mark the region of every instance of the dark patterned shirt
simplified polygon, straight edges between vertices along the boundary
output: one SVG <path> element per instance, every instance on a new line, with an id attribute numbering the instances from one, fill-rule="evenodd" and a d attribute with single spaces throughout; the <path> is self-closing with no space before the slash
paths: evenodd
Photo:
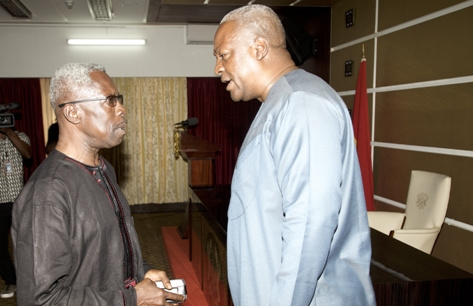
<path id="1" fill-rule="evenodd" d="M 23 159 L 21 154 L 14 146 L 8 138 L 4 139 L 0 139 L 0 203 L 6 203 L 14 201 L 20 192 L 24 185 L 23 170 Z M 15 131 L 21 140 L 30 145 L 30 140 L 26 134 L 22 132 L 17 132 Z"/>

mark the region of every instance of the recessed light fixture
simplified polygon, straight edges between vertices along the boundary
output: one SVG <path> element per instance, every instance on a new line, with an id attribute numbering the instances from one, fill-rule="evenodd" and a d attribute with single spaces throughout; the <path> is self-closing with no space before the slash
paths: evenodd
<path id="1" fill-rule="evenodd" d="M 23 18 L 30 19 L 32 18 L 32 14 L 26 6 L 19 0 L 0 0 L 0 5 L 6 9 L 13 17 L 18 18 Z"/>
<path id="2" fill-rule="evenodd" d="M 110 0 L 87 0 L 90 11 L 92 16 L 94 20 L 99 21 L 110 21 L 113 19 L 114 13 L 113 15 L 112 1 Z"/>
<path id="3" fill-rule="evenodd" d="M 67 42 L 70 45 L 100 45 L 104 46 L 108 45 L 109 46 L 132 46 L 145 45 L 146 43 L 146 39 L 68 39 Z"/>

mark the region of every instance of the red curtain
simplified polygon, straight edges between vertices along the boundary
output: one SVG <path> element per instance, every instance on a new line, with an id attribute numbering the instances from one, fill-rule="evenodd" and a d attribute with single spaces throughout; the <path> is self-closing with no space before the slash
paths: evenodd
<path id="1" fill-rule="evenodd" d="M 40 81 L 35 78 L 12 78 L 0 79 L 0 104 L 8 104 L 11 102 L 18 102 L 21 108 L 9 111 L 15 115 L 15 125 L 14 129 L 18 131 L 23 132 L 30 138 L 33 155 L 31 159 L 25 163 L 25 183 L 37 167 L 45 158 L 45 143 L 43 129 Z"/>
<path id="2" fill-rule="evenodd" d="M 237 102 L 233 102 L 230 97 L 230 93 L 225 90 L 225 84 L 221 83 L 220 78 L 188 78 L 187 83 L 188 105 L 188 118 L 196 117 L 199 121 L 198 125 L 189 129 L 189 133 L 196 136 L 219 145 L 222 147 L 221 154 L 217 155 L 215 160 L 216 174 L 216 184 L 221 185 L 230 184 L 240 148 L 246 134 L 262 102 L 256 100 Z"/>

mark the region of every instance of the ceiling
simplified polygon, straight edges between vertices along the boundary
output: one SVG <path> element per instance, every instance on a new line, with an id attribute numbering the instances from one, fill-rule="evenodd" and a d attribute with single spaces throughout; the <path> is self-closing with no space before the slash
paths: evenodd
<path id="1" fill-rule="evenodd" d="M 22 2 L 32 14 L 31 19 L 17 18 L 11 16 L 4 8 L 0 6 L 0 24 L 71 24 L 96 25 L 100 24 L 107 25 L 115 25 L 131 24 L 136 25 L 151 24 L 213 24 L 218 23 L 224 15 L 235 8 L 248 4 L 249 0 L 111 0 L 113 11 L 113 17 L 111 21 L 95 21 L 92 16 L 86 0 L 13 0 Z M 291 14 L 292 11 L 309 12 L 320 7 L 330 6 L 338 0 L 253 0 L 254 4 L 264 4 L 270 6 L 280 15 Z M 72 8 L 66 7 L 66 2 L 72 3 Z"/>

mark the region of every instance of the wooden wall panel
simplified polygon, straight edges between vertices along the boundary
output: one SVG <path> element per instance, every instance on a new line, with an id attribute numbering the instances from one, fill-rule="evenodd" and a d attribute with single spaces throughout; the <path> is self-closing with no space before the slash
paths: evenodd
<path id="1" fill-rule="evenodd" d="M 380 93 L 376 94 L 375 137 L 375 141 L 402 144 L 466 150 L 473 150 L 473 137 L 464 136 L 465 131 L 473 131 L 473 83 L 461 84 L 408 90 Z"/>
<path id="2" fill-rule="evenodd" d="M 424 0 L 418 0 L 414 1 L 410 0 L 379 0 L 379 15 L 378 30 L 383 30 L 400 24 L 426 15 L 448 7 L 464 1 L 465 0 L 444 0 L 440 1 Z"/>
<path id="3" fill-rule="evenodd" d="M 473 71 L 473 61 L 470 57 L 473 53 L 473 43 L 471 29 L 473 29 L 473 6 L 463 10 L 384 36 L 378 39 L 377 85 L 378 87 L 450 78 L 471 75 Z"/>
<path id="4" fill-rule="evenodd" d="M 356 86 L 360 63 L 361 62 L 363 45 L 364 45 L 367 68 L 367 74 L 366 76 L 368 88 L 372 87 L 373 81 L 374 53 L 374 40 L 370 40 L 362 43 L 351 46 L 332 53 L 330 60 L 331 64 L 330 83 L 333 88 L 338 91 L 353 90 Z M 352 60 L 352 76 L 345 76 L 345 61 Z"/>
<path id="5" fill-rule="evenodd" d="M 352 0 L 348 1 L 340 1 L 334 4 L 332 8 L 332 46 L 336 46 L 367 35 L 373 33 L 375 25 L 375 0 Z M 354 9 L 354 26 L 348 27 L 345 26 L 345 12 L 351 9 Z"/>
<path id="6" fill-rule="evenodd" d="M 469 157 L 473 152 L 473 62 L 470 57 L 473 53 L 473 41 L 471 33 L 473 26 L 473 1 L 448 0 L 442 1 L 418 0 L 393 0 L 365 1 L 341 0 L 334 3 L 332 21 L 331 85 L 340 93 L 348 108 L 352 108 L 359 64 L 361 46 L 364 42 L 367 58 L 367 87 L 375 93 L 369 95 L 369 106 L 374 126 L 374 154 L 373 167 L 375 195 L 404 204 L 407 195 L 411 170 L 418 169 L 446 174 L 452 177 L 452 187 L 447 217 L 463 223 L 465 227 L 473 227 L 473 190 L 472 186 L 473 158 Z M 461 228 L 444 225 L 438 242 L 434 248 L 432 255 L 473 273 L 473 257 L 472 232 Z M 344 27 L 344 11 L 355 8 L 355 25 L 349 29 Z M 352 77 L 344 77 L 344 64 L 346 60 L 353 60 L 354 64 Z M 375 204 L 377 210 L 401 211 L 379 199 Z M 415 145 L 415 151 L 408 147 L 400 149 L 384 148 L 384 143 L 391 145 Z M 453 149 L 449 154 L 428 153 L 436 148 Z M 374 23 L 377 17 L 378 32 Z"/>

